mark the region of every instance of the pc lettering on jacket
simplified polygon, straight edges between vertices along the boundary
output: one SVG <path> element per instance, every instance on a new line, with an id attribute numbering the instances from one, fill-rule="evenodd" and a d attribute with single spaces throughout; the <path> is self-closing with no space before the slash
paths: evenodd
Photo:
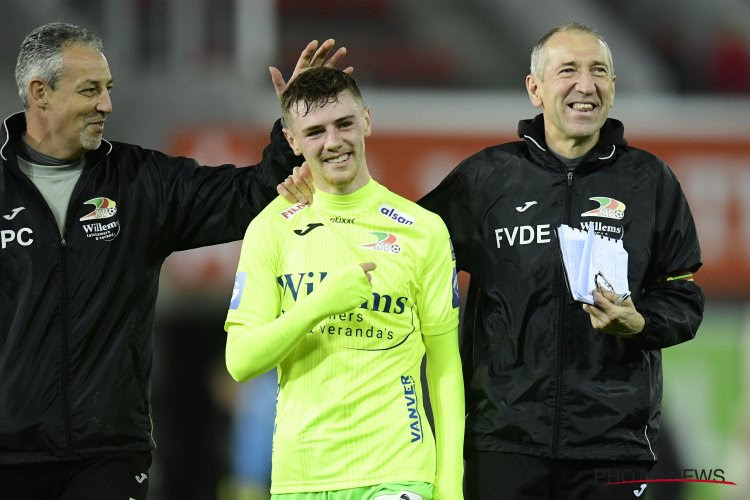
<path id="1" fill-rule="evenodd" d="M 15 241 L 18 244 L 22 246 L 30 246 L 34 241 L 32 237 L 33 231 L 29 228 L 22 228 L 17 231 L 9 229 L 0 230 L 0 248 L 5 249 L 10 244 Z"/>
<path id="2" fill-rule="evenodd" d="M 524 225 L 507 228 L 501 228 L 495 229 L 495 235 L 497 248 L 501 248 L 504 245 L 510 246 L 519 245 L 527 245 L 533 243 L 539 244 L 551 242 L 551 233 L 550 224 L 543 224 L 535 226 Z"/>

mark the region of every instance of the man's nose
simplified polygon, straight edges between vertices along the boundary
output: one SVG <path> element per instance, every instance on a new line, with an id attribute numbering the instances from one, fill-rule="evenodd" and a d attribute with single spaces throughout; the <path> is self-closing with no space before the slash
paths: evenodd
<path id="1" fill-rule="evenodd" d="M 595 85 L 593 75 L 587 71 L 583 71 L 579 73 L 575 89 L 582 94 L 590 94 L 594 93 L 595 89 Z"/>
<path id="2" fill-rule="evenodd" d="M 112 104 L 109 90 L 105 90 L 104 92 L 101 92 L 95 109 L 99 112 L 107 114 L 111 113 L 112 109 Z"/>

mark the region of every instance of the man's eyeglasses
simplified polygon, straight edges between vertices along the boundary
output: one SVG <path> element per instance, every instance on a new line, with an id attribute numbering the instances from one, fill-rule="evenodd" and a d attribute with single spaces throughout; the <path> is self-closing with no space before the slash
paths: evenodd
<path id="1" fill-rule="evenodd" d="M 605 292 L 616 293 L 613 287 L 609 281 L 608 281 L 600 271 L 595 274 L 594 279 L 596 287 L 599 292 L 603 294 Z M 630 297 L 631 293 L 630 292 L 626 292 L 617 297 L 613 302 L 613 304 L 618 305 L 622 304 L 626 300 Z"/>
<path id="2" fill-rule="evenodd" d="M 601 272 L 597 272 L 594 277 L 595 284 L 597 289 L 600 293 L 606 292 L 610 292 L 614 293 L 615 291 L 613 287 L 610 283 L 604 276 Z"/>

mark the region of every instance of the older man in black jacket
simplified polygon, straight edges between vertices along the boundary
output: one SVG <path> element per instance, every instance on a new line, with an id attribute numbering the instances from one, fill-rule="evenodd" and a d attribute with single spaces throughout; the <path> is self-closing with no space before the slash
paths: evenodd
<path id="1" fill-rule="evenodd" d="M 442 216 L 451 233 L 458 266 L 472 275 L 461 330 L 467 401 L 466 458 L 467 499 L 630 498 L 647 493 L 647 483 L 612 485 L 607 483 L 644 478 L 657 459 L 654 443 L 659 433 L 662 380 L 661 349 L 692 339 L 702 319 L 704 298 L 691 276 L 701 265 L 699 246 L 693 219 L 676 177 L 662 161 L 647 152 L 626 145 L 621 122 L 607 118 L 616 93 L 611 51 L 598 33 L 585 25 L 573 23 L 551 29 L 534 47 L 526 87 L 532 103 L 544 113 L 519 123 L 518 134 L 524 140 L 488 148 L 464 160 L 438 187 L 419 202 Z M 629 255 L 628 279 L 632 297 L 619 304 L 616 294 L 594 290 L 595 305 L 576 304 L 567 290 L 555 230 L 560 224 L 586 229 L 592 225 L 597 234 L 622 240 Z"/>
<path id="2" fill-rule="evenodd" d="M 204 167 L 187 158 L 176 158 L 137 146 L 102 139 L 103 131 L 112 108 L 110 97 L 113 81 L 100 39 L 85 28 L 54 22 L 35 29 L 22 41 L 15 76 L 25 110 L 6 119 L 0 132 L 0 414 L 0 490 L 4 499 L 145 499 L 153 440 L 150 402 L 151 332 L 161 265 L 170 252 L 241 239 L 250 220 L 277 194 L 276 188 L 299 162 L 288 146 L 277 121 L 262 160 L 255 168 Z M 319 47 L 313 42 L 303 51 L 292 78 L 309 67 L 336 64 L 344 54 L 343 48 L 325 62 L 333 43 L 329 40 Z M 279 94 L 286 86 L 277 70 L 272 77 Z"/>

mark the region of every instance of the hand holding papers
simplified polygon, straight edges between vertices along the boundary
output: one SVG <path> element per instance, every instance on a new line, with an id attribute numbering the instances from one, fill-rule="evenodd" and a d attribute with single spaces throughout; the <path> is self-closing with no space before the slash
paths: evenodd
<path id="1" fill-rule="evenodd" d="M 592 293 L 595 287 L 621 294 L 616 304 L 626 300 L 629 294 L 627 275 L 628 265 L 628 255 L 621 240 L 615 240 L 598 235 L 590 224 L 587 232 L 564 225 L 557 228 L 557 233 L 569 289 L 574 300 L 594 305 Z"/>

